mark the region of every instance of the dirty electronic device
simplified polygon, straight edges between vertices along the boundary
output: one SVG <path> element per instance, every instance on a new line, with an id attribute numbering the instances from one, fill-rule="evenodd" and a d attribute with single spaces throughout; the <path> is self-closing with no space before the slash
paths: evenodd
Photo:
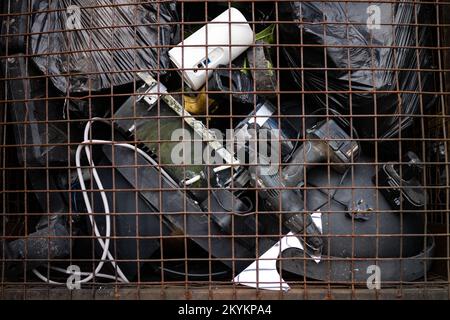
<path id="1" fill-rule="evenodd" d="M 242 223 L 238 226 L 240 220 L 239 213 L 248 213 L 252 205 L 245 203 L 239 199 L 238 195 L 228 189 L 229 184 L 233 183 L 234 187 L 238 189 L 247 185 L 249 178 L 248 173 L 233 154 L 218 140 L 214 132 L 206 127 L 203 123 L 190 115 L 174 97 L 168 93 L 166 87 L 147 73 L 139 73 L 138 76 L 144 81 L 144 85 L 138 90 L 139 94 L 137 98 L 131 97 L 115 114 L 115 120 L 116 128 L 134 140 L 140 142 L 140 147 L 152 156 L 158 162 L 158 166 L 164 169 L 173 179 L 178 186 L 189 188 L 185 192 L 206 211 L 211 211 L 211 219 L 225 232 L 229 232 L 232 228 L 232 213 L 236 213 L 234 221 L 234 234 L 253 232 L 256 224 L 253 217 L 242 217 Z M 199 164 L 167 165 L 171 163 L 171 148 L 179 141 L 158 144 L 153 142 L 160 140 L 170 140 L 170 134 L 174 129 L 183 127 L 183 121 L 202 142 L 203 146 L 208 145 L 222 160 L 223 164 L 211 166 L 212 189 L 208 191 L 208 174 L 204 172 L 210 167 L 203 163 Z M 248 241 L 242 240 L 250 247 L 255 240 Z M 158 117 L 159 121 L 152 121 L 152 117 Z M 189 173 L 189 177 L 184 178 Z"/>
<path id="2" fill-rule="evenodd" d="M 303 250 L 315 261 L 319 263 L 323 247 L 323 241 L 321 237 L 322 227 L 320 216 L 305 211 L 301 194 L 296 189 L 292 189 L 288 187 L 301 187 L 304 183 L 304 172 L 312 166 L 328 160 L 339 170 L 354 161 L 360 150 L 358 143 L 351 138 L 334 120 L 330 119 L 319 123 L 307 131 L 307 140 L 294 153 L 289 163 L 279 172 L 270 173 L 266 170 L 269 163 L 263 156 L 256 154 L 260 160 L 258 165 L 249 167 L 251 182 L 258 190 L 259 195 L 268 209 L 282 212 L 284 226 L 292 231 L 257 260 L 260 263 L 266 263 L 266 268 L 256 267 L 253 263 L 233 280 L 239 283 L 255 285 L 255 279 L 263 279 L 266 275 L 271 279 L 278 282 L 278 286 L 264 285 L 266 289 L 289 289 L 278 273 L 276 266 L 276 258 L 280 252 L 290 247 L 294 247 Z M 249 153 L 258 153 L 250 144 Z"/>
<path id="3" fill-rule="evenodd" d="M 304 231 L 307 235 L 306 240 L 306 248 L 315 256 L 319 256 L 321 252 L 322 242 L 320 235 L 320 231 L 314 223 L 310 214 L 303 214 L 304 206 L 299 193 L 293 189 L 285 188 L 300 186 L 304 183 L 304 173 L 311 165 L 320 163 L 329 159 L 338 169 L 352 162 L 353 158 L 357 156 L 359 148 L 358 143 L 350 138 L 350 136 L 333 120 L 327 120 L 319 123 L 307 132 L 307 136 L 308 140 L 299 148 L 294 153 L 289 164 L 284 167 L 280 176 L 278 172 L 271 174 L 265 174 L 261 171 L 264 169 L 264 158 L 260 157 L 263 166 L 251 166 L 249 169 L 251 177 L 251 181 L 256 187 L 261 188 L 259 194 L 264 200 L 269 209 L 283 211 L 284 223 L 290 230 L 297 234 L 303 235 Z M 298 201 L 293 201 L 293 199 L 298 199 Z"/>

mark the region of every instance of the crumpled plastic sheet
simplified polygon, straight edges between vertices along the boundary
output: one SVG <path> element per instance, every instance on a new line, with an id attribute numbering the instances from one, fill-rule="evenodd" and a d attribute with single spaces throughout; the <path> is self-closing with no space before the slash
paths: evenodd
<path id="1" fill-rule="evenodd" d="M 432 73 L 426 70 L 418 72 L 414 69 L 428 69 L 432 68 L 430 52 L 424 48 L 430 40 L 431 32 L 424 26 L 417 27 L 415 24 L 431 23 L 431 5 L 399 2 L 394 3 L 364 2 L 285 2 L 280 4 L 280 20 L 299 22 L 281 24 L 280 37 L 283 44 L 282 51 L 298 87 L 307 91 L 340 91 L 338 92 L 306 94 L 312 101 L 310 107 L 314 110 L 328 107 L 333 108 L 344 115 L 356 114 L 370 116 L 354 118 L 354 124 L 362 138 L 381 138 L 398 137 L 399 133 L 413 123 L 413 115 L 419 113 L 421 104 L 425 110 L 434 102 L 433 95 L 419 95 L 418 92 L 431 91 Z M 376 17 L 379 8 L 379 28 L 369 28 L 368 22 L 377 22 Z M 303 40 L 303 58 L 299 45 Z M 303 80 L 300 67 L 305 67 Z M 337 69 L 324 71 L 324 67 Z M 326 57 L 323 51 L 326 45 Z M 385 115 L 378 118 L 373 115 Z"/>
<path id="2" fill-rule="evenodd" d="M 156 70 L 161 76 L 166 73 L 163 69 L 169 68 L 168 46 L 179 42 L 179 26 L 175 23 L 178 21 L 175 2 L 148 2 L 144 3 L 140 0 L 34 0 L 33 7 L 32 27 L 31 46 L 34 61 L 44 74 L 51 75 L 55 86 L 64 93 L 69 92 L 77 93 L 100 90 L 133 82 L 134 78 L 132 70 Z"/>

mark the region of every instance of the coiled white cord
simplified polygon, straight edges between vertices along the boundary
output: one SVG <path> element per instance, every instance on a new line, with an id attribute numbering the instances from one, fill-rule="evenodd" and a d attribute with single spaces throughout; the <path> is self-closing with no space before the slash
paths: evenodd
<path id="1" fill-rule="evenodd" d="M 115 146 L 127 148 L 133 150 L 141 155 L 148 161 L 154 165 L 159 165 L 152 158 L 143 151 L 135 146 L 124 143 L 115 143 L 111 141 L 103 140 L 90 140 L 90 134 L 93 121 L 105 121 L 104 119 L 98 118 L 94 118 L 86 124 L 84 135 L 84 141 L 77 147 L 75 158 L 78 178 L 86 208 L 89 215 L 90 222 L 97 240 L 103 250 L 100 261 L 94 272 L 83 272 L 73 273 L 61 268 L 54 267 L 50 267 L 50 269 L 67 274 L 81 276 L 86 276 L 86 277 L 74 283 L 87 283 L 95 277 L 98 277 L 115 280 L 126 283 L 129 283 L 128 279 L 116 263 L 114 258 L 109 250 L 111 233 L 111 221 L 109 204 L 103 185 L 93 162 L 90 150 L 90 145 L 97 144 L 110 144 Z M 81 166 L 81 153 L 84 149 L 85 154 L 92 171 L 93 177 L 101 196 L 105 213 L 106 228 L 105 241 L 103 240 L 94 218 L 92 208 L 87 191 L 83 176 L 83 172 Z M 113 266 L 117 272 L 118 277 L 100 273 L 104 265 L 105 261 L 109 261 Z M 59 284 L 64 285 L 67 283 L 62 283 L 50 280 L 39 272 L 37 269 L 33 269 L 33 273 L 39 278 L 45 282 L 52 284 Z"/>

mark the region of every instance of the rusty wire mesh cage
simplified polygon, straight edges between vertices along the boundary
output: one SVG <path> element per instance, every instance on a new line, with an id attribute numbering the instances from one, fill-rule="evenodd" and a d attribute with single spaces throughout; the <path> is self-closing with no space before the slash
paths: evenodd
<path id="1" fill-rule="evenodd" d="M 450 1 L 266 1 L 6 0 L 1 2 L 0 143 L 1 177 L 0 298 L 154 298 L 377 298 L 450 298 L 448 127 L 450 40 Z"/>

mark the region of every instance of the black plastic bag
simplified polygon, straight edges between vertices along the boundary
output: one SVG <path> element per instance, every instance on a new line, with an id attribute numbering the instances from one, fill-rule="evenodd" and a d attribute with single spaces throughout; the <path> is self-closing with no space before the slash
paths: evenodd
<path id="1" fill-rule="evenodd" d="M 178 42 L 179 35 L 177 21 L 176 7 L 174 2 L 147 2 L 123 0 L 34 0 L 31 33 L 31 47 L 34 61 L 46 75 L 51 75 L 55 86 L 63 92 L 79 92 L 96 91 L 133 82 L 133 71 L 139 70 L 165 69 L 169 68 L 168 46 Z M 166 73 L 162 70 L 158 74 L 162 75 Z"/>
<path id="2" fill-rule="evenodd" d="M 417 93 L 431 90 L 427 89 L 431 84 L 431 72 L 415 70 L 432 68 L 430 53 L 424 48 L 430 39 L 430 33 L 425 26 L 418 27 L 414 24 L 431 23 L 430 5 L 400 2 L 394 3 L 360 2 L 356 3 L 334 2 L 288 2 L 280 4 L 280 19 L 284 21 L 297 21 L 298 23 L 281 24 L 280 41 L 285 44 L 281 49 L 298 87 L 307 91 L 332 91 L 331 93 L 307 94 L 307 98 L 312 96 L 311 111 L 327 107 L 335 109 L 344 115 L 355 114 L 369 116 L 354 118 L 354 124 L 362 137 L 371 137 L 386 138 L 396 136 L 399 132 L 412 124 L 414 118 L 409 115 L 418 114 L 422 103 L 425 110 L 433 101 L 433 96 Z M 377 28 L 372 25 L 378 13 L 380 20 Z M 298 44 L 303 44 L 303 56 L 300 48 Z M 304 79 L 300 79 L 303 71 Z"/>

